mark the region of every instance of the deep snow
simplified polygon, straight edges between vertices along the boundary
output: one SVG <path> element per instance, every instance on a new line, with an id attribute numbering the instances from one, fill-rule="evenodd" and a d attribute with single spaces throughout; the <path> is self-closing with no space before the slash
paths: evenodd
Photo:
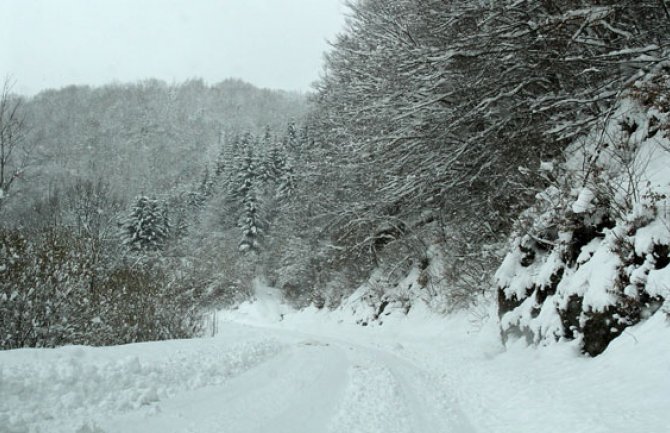
<path id="1" fill-rule="evenodd" d="M 472 432 L 493 433 L 638 432 L 657 433 L 670 432 L 670 325 L 661 313 L 628 330 L 599 357 L 591 360 L 580 355 L 575 343 L 531 349 L 520 341 L 505 349 L 500 345 L 496 321 L 463 314 L 444 319 L 417 303 L 406 316 L 395 312 L 384 318 L 382 326 L 374 322 L 366 327 L 353 324 L 358 317 L 351 304 L 332 313 L 310 309 L 297 313 L 280 304 L 269 288 L 255 303 L 245 303 L 236 311 L 218 313 L 218 335 L 201 339 L 138 344 L 104 348 L 68 347 L 56 349 L 26 349 L 0 352 L 0 432 L 156 433 L 183 432 L 205 433 L 282 432 L 291 433 L 340 432 L 414 432 L 421 433 Z"/>

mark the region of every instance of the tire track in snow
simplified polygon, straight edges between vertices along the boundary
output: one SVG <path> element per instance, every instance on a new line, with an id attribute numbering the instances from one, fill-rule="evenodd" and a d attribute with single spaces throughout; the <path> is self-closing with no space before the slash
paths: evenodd
<path id="1" fill-rule="evenodd" d="M 341 432 L 372 433 L 377 432 L 400 433 L 443 433 L 447 432 L 470 433 L 475 431 L 470 423 L 458 406 L 457 400 L 440 387 L 429 373 L 401 359 L 390 353 L 366 347 L 349 345 L 348 353 L 351 364 L 348 386 L 337 416 L 333 420 L 329 428 L 330 433 Z"/>

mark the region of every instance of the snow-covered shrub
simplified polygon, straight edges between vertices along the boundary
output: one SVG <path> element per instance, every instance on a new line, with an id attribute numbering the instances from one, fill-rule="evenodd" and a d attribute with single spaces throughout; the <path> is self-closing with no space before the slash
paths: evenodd
<path id="1" fill-rule="evenodd" d="M 157 260 L 135 260 L 123 264 L 104 256 L 100 244 L 90 238 L 77 236 L 62 227 L 39 230 L 28 237 L 17 231 L 0 229 L 0 348 L 7 349 L 22 347 L 50 347 L 67 344 L 105 345 L 151 340 L 189 337 L 198 332 L 200 324 L 200 290 L 184 279 L 175 278 L 170 264 Z"/>
<path id="2" fill-rule="evenodd" d="M 656 102 L 670 90 L 668 71 L 661 71 L 637 83 L 617 104 L 611 115 L 589 135 L 575 143 L 567 152 L 568 157 L 553 185 L 537 195 L 536 204 L 523 213 L 516 225 L 509 252 L 495 275 L 503 337 L 522 336 L 533 343 L 580 338 L 583 351 L 594 356 L 602 352 L 626 328 L 654 314 L 670 295 L 669 251 L 670 235 L 666 196 L 670 190 L 670 178 L 667 173 L 670 161 L 668 108 Z M 664 83 L 666 91 L 649 94 L 649 83 Z"/>
<path id="3" fill-rule="evenodd" d="M 127 265 L 119 266 L 109 272 L 97 287 L 96 294 L 100 308 L 95 320 L 97 331 L 88 336 L 87 344 L 112 344 L 191 337 L 198 333 L 201 325 L 200 314 L 201 288 L 190 285 L 186 279 L 175 280 L 166 277 L 169 273 L 169 263 L 154 262 L 138 265 Z"/>
<path id="4" fill-rule="evenodd" d="M 29 239 L 14 231 L 0 230 L 0 307 L 0 348 L 12 348 L 30 346 L 53 346 L 67 343 L 88 333 L 95 307 L 88 293 L 88 285 L 96 273 L 90 247 L 62 230 L 51 229 L 43 232 L 38 239 Z"/>

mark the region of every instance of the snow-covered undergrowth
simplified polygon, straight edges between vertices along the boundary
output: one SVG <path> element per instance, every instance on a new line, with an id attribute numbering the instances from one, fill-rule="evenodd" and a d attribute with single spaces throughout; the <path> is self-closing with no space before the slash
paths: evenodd
<path id="1" fill-rule="evenodd" d="M 335 314 L 342 310 L 356 318 L 356 324 L 363 326 L 383 325 L 388 316 L 397 314 L 401 316 L 409 313 L 414 307 L 427 308 L 438 314 L 445 314 L 463 309 L 471 309 L 483 310 L 487 308 L 476 304 L 488 302 L 487 293 L 474 291 L 471 289 L 478 284 L 473 282 L 468 288 L 456 287 L 458 283 L 446 275 L 445 265 L 448 260 L 443 251 L 444 246 L 436 243 L 426 249 L 424 258 L 404 267 L 383 265 L 376 267 L 370 274 L 369 278 L 348 296 L 341 299 L 330 309 Z M 481 277 L 484 281 L 487 274 L 483 272 Z M 319 308 L 323 305 L 312 303 Z"/>
<path id="2" fill-rule="evenodd" d="M 510 251 L 496 274 L 499 310 L 504 338 L 523 336 L 530 342 L 549 342 L 564 339 L 578 339 L 583 351 L 592 355 L 600 354 L 613 339 L 622 334 L 626 328 L 652 316 L 670 297 L 670 256 L 670 217 L 667 198 L 670 192 L 670 68 L 666 66 L 640 80 L 624 92 L 607 119 L 589 135 L 573 144 L 567 151 L 567 161 L 554 171 L 551 165 L 543 167 L 552 185 L 537 196 L 537 203 L 521 216 L 512 239 Z"/>

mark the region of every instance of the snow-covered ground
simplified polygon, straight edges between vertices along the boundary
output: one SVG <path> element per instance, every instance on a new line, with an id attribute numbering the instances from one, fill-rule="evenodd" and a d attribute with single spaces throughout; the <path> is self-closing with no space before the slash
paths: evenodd
<path id="1" fill-rule="evenodd" d="M 218 335 L 201 339 L 138 344 L 105 348 L 68 347 L 49 350 L 28 349 L 0 352 L 0 432 L 152 433 L 156 432 L 231 433 L 243 432 L 304 433 L 333 432 L 499 433 L 634 432 L 659 433 L 670 431 L 670 326 L 661 313 L 627 331 L 598 358 L 588 359 L 578 354 L 574 345 L 564 344 L 537 349 L 518 344 L 502 349 L 494 320 L 476 320 L 465 314 L 446 319 L 436 316 L 417 304 L 406 317 L 396 313 L 384 317 L 383 325 L 357 326 L 351 308 L 328 313 L 309 309 L 298 314 L 279 304 L 269 290 L 257 303 L 243 305 L 236 311 L 218 313 Z"/>

